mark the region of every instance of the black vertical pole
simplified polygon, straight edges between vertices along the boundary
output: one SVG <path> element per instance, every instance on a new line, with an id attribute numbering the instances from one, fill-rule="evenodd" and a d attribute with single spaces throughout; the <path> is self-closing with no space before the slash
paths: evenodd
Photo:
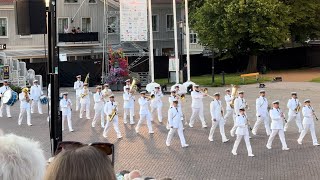
<path id="1" fill-rule="evenodd" d="M 59 91 L 58 68 L 58 53 L 59 55 L 56 39 L 57 41 L 56 24 L 56 19 L 57 21 L 56 12 L 56 0 L 50 0 L 49 6 L 48 21 L 49 26 L 48 37 L 49 60 L 48 65 L 49 69 L 48 70 L 51 87 L 51 104 L 50 125 L 50 129 L 51 151 L 53 156 L 54 154 L 58 144 L 58 142 L 62 141 L 62 134 L 61 113 L 59 110 Z"/>
<path id="2" fill-rule="evenodd" d="M 212 57 L 212 83 L 213 85 L 215 81 L 214 70 L 214 53 L 213 49 L 211 53 Z"/>

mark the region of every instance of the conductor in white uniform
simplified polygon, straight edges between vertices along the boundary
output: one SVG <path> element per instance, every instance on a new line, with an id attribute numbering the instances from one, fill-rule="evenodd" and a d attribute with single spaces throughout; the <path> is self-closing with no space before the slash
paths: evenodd
<path id="1" fill-rule="evenodd" d="M 194 122 L 196 118 L 196 116 L 199 116 L 200 119 L 202 124 L 202 128 L 206 128 L 207 126 L 204 118 L 204 114 L 203 99 L 207 95 L 199 91 L 199 85 L 194 85 L 194 89 L 191 93 L 192 101 L 192 106 L 191 104 L 192 110 L 192 114 L 190 119 L 189 126 L 192 128 L 194 126 Z"/>
<path id="2" fill-rule="evenodd" d="M 83 84 L 84 84 L 82 80 L 81 82 L 81 75 L 78 75 L 77 77 L 76 75 L 77 81 L 74 82 L 74 88 L 76 91 L 76 110 L 77 112 L 80 108 L 80 93 L 83 88 Z"/>
<path id="3" fill-rule="evenodd" d="M 285 123 L 284 131 L 287 131 L 290 124 L 294 119 L 299 130 L 299 134 L 303 129 L 301 117 L 301 115 L 300 111 L 302 107 L 297 96 L 297 93 L 295 92 L 291 92 L 292 98 L 288 100 L 287 107 L 289 109 L 288 116 L 288 120 L 286 124 Z"/>
<path id="4" fill-rule="evenodd" d="M 186 144 L 186 143 L 183 131 L 183 125 L 181 119 L 181 113 L 179 112 L 178 105 L 178 101 L 176 100 L 174 101 L 173 102 L 173 106 L 169 108 L 168 113 L 168 118 L 170 129 L 170 130 L 167 137 L 166 144 L 168 146 L 170 146 L 171 142 L 172 139 L 176 131 L 178 131 L 178 133 L 182 147 L 187 147 L 190 145 Z"/>
<path id="5" fill-rule="evenodd" d="M 72 132 L 74 131 L 72 127 L 72 118 L 71 120 L 72 116 L 71 117 L 72 113 L 72 103 L 70 99 L 68 97 L 68 92 L 64 92 L 63 94 L 62 92 L 63 97 L 60 101 L 60 106 L 62 113 L 62 129 L 64 132 L 64 126 L 66 118 L 67 120 L 68 127 L 70 132 Z"/>
<path id="6" fill-rule="evenodd" d="M 224 126 L 225 124 L 224 116 L 223 118 L 224 113 L 221 101 L 220 100 L 220 93 L 215 93 L 214 95 L 215 99 L 210 103 L 210 110 L 212 122 L 212 126 L 210 130 L 209 136 L 208 140 L 212 142 L 213 140 L 214 131 L 218 125 L 220 129 L 220 133 L 222 138 L 222 142 L 227 142 L 230 140 L 226 138 Z"/>
<path id="7" fill-rule="evenodd" d="M 252 133 L 255 135 L 257 135 L 257 132 L 261 123 L 264 123 L 266 131 L 267 136 L 269 136 L 271 133 L 269 118 L 268 109 L 268 102 L 266 97 L 265 96 L 265 90 L 262 90 L 258 93 L 260 93 L 260 97 L 256 99 L 256 112 L 257 120 L 253 128 Z"/>
<path id="8" fill-rule="evenodd" d="M 31 101 L 32 99 L 31 106 L 31 113 L 34 113 L 35 106 L 37 105 L 38 107 L 38 112 L 39 114 L 43 114 L 42 109 L 42 105 L 40 101 L 40 96 L 43 95 L 43 92 L 40 85 L 38 84 L 38 80 L 34 80 L 34 84 L 31 88 L 30 93 Z"/>

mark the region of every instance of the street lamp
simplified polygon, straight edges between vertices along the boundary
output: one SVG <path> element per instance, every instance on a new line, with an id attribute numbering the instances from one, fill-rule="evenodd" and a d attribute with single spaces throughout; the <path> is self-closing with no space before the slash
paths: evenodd
<path id="1" fill-rule="evenodd" d="M 184 26 L 185 24 L 183 20 L 181 20 L 177 23 L 179 24 L 180 32 L 180 59 L 179 63 L 180 69 L 183 69 L 183 37 L 184 33 L 183 29 L 184 31 Z"/>

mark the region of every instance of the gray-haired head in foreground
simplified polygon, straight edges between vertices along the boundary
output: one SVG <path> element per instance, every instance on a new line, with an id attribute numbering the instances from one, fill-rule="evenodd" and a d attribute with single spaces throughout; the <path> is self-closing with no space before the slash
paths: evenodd
<path id="1" fill-rule="evenodd" d="M 39 143 L 30 139 L 23 137 L 18 136 L 13 134 L 1 135 L 2 133 L 0 131 L 0 180 L 42 180 L 44 176 L 46 165 L 46 161 L 43 150 L 40 147 Z"/>

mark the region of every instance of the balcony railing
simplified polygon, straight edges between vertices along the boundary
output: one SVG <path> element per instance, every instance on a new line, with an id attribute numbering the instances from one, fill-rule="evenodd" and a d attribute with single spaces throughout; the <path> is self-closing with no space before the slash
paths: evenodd
<path id="1" fill-rule="evenodd" d="M 88 33 L 74 33 L 76 34 L 70 33 L 60 33 L 58 34 L 59 38 L 58 37 L 59 42 L 74 42 L 72 43 L 81 42 L 95 42 L 99 41 L 98 32 L 90 32 Z"/>

